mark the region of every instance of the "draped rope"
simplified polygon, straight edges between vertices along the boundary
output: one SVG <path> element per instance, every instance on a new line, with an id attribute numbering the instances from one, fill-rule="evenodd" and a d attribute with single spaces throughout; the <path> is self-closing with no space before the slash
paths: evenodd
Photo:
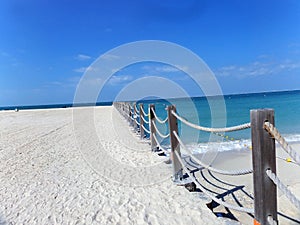
<path id="1" fill-rule="evenodd" d="M 240 125 L 231 127 L 219 128 L 212 128 L 200 126 L 192 123 L 181 117 L 173 111 L 170 112 L 179 120 L 185 124 L 195 129 L 208 132 L 229 132 L 241 130 L 246 129 L 251 127 L 251 123 L 247 123 Z"/>
<path id="2" fill-rule="evenodd" d="M 144 122 L 144 123 L 149 124 L 149 121 L 145 120 L 143 115 L 142 117 L 141 115 L 141 117 Z"/>
<path id="3" fill-rule="evenodd" d="M 273 216 L 268 216 L 267 219 L 267 223 L 268 221 L 269 225 L 277 225 L 277 221 L 276 221 L 271 217 Z"/>
<path id="4" fill-rule="evenodd" d="M 136 106 L 136 104 L 134 105 L 135 113 L 135 114 L 139 115 L 139 111 Z"/>
<path id="5" fill-rule="evenodd" d="M 165 149 L 165 148 L 161 146 L 155 134 L 153 134 L 153 138 L 154 138 L 157 144 L 160 149 L 161 150 L 166 154 L 170 153 Z"/>
<path id="6" fill-rule="evenodd" d="M 268 122 L 265 122 L 264 124 L 264 128 L 268 131 L 270 135 L 276 139 L 277 141 L 288 154 L 292 157 L 294 161 L 300 165 L 300 155 L 293 149 L 292 148 L 281 135 L 280 133 L 274 125 Z"/>
<path id="7" fill-rule="evenodd" d="M 269 168 L 266 172 L 268 176 L 273 182 L 285 195 L 299 210 L 300 208 L 300 202 L 293 194 L 280 180 Z"/>
<path id="8" fill-rule="evenodd" d="M 154 122 L 152 120 L 152 124 L 154 127 L 159 136 L 164 139 L 169 137 L 171 135 L 169 134 L 163 135 L 159 130 Z"/>
<path id="9" fill-rule="evenodd" d="M 155 109 L 154 111 L 152 107 L 151 109 L 153 113 L 155 118 L 156 118 L 157 122 L 161 123 L 162 124 L 166 123 L 168 121 L 168 117 L 167 117 L 163 120 L 159 119 L 156 113 L 155 114 Z"/>
<path id="10" fill-rule="evenodd" d="M 144 107 L 140 107 L 141 110 L 140 110 L 144 116 L 148 117 L 148 113 L 147 115 L 146 113 L 143 108 Z"/>
<path id="11" fill-rule="evenodd" d="M 181 146 L 182 146 L 184 150 L 188 152 L 190 157 L 201 166 L 213 172 L 220 174 L 233 176 L 244 175 L 252 173 L 254 171 L 251 169 L 244 170 L 232 171 L 228 171 L 214 168 L 209 165 L 206 164 L 201 161 L 196 157 L 193 155 L 191 151 L 187 149 L 187 148 L 179 137 L 177 133 L 174 130 L 173 133 L 174 135 L 178 141 L 180 145 Z"/>
<path id="12" fill-rule="evenodd" d="M 254 213 L 254 209 L 252 208 L 248 208 L 242 207 L 227 203 L 226 202 L 219 199 L 214 196 L 208 191 L 200 185 L 198 185 L 199 183 L 194 177 L 184 164 L 180 156 L 177 151 L 174 151 L 179 161 L 182 166 L 182 167 L 186 174 L 187 173 L 190 178 L 196 185 L 201 191 L 214 201 L 219 204 L 225 206 L 223 207 L 229 208 L 233 210 L 249 213 L 253 214 Z"/>
<path id="13" fill-rule="evenodd" d="M 140 125 L 140 124 L 135 118 L 134 120 L 139 127 Z"/>
<path id="14" fill-rule="evenodd" d="M 152 133 L 142 125 L 141 126 L 145 132 L 147 132 L 148 134 Z"/>

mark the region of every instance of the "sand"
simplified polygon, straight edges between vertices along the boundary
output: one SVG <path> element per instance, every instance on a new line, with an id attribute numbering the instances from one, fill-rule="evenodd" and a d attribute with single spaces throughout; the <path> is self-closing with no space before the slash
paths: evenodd
<path id="1" fill-rule="evenodd" d="M 196 173 L 196 176 L 200 182 L 206 189 L 223 198 L 227 202 L 236 205 L 240 204 L 244 207 L 250 208 L 254 208 L 253 199 L 253 176 L 250 174 L 239 176 L 233 176 L 221 175 L 213 172 L 209 172 L 205 169 L 201 172 Z M 277 158 L 276 162 L 277 174 L 280 179 L 297 198 L 300 199 L 300 165 L 282 160 L 289 157 L 287 153 L 285 153 L 281 147 L 277 145 L 276 148 Z M 220 152 L 212 165 L 217 169 L 230 170 L 242 170 L 251 168 L 252 164 L 252 159 L 251 150 L 246 151 Z M 291 225 L 300 224 L 300 210 L 293 205 L 279 189 L 277 189 L 278 216 L 279 224 Z M 253 217 L 250 215 L 236 211 L 226 209 L 222 206 L 214 205 L 213 212 L 219 213 L 236 218 L 243 224 L 253 224 Z M 300 144 L 292 144 L 292 147 L 296 150 L 300 150 Z"/>
<path id="2" fill-rule="evenodd" d="M 166 159 L 151 152 L 149 144 L 141 140 L 130 131 L 128 125 L 113 107 L 94 107 L 94 117 L 90 119 L 91 108 L 78 108 L 73 115 L 73 109 L 28 110 L 16 112 L 12 111 L 0 111 L 0 178 L 1 182 L 0 191 L 0 224 L 209 224 L 238 224 L 225 218 L 218 218 L 205 206 L 209 200 L 200 193 L 190 193 L 183 187 L 174 185 L 171 179 L 171 165 L 164 163 Z"/>

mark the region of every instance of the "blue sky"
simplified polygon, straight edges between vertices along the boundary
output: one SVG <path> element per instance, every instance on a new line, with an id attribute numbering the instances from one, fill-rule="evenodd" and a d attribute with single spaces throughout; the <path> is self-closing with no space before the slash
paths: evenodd
<path id="1" fill-rule="evenodd" d="M 289 90 L 300 89 L 300 0 L 275 0 L 249 1 L 231 0 L 225 1 L 203 0 L 163 0 L 135 0 L 129 1 L 101 0 L 3 0 L 0 3 L 0 106 L 66 103 L 72 102 L 78 81 L 86 69 L 94 60 L 107 51 L 120 45 L 135 41 L 146 40 L 160 40 L 173 42 L 189 49 L 200 56 L 215 74 L 225 94 L 279 90 Z M 191 95 L 201 95 L 190 80 L 182 78 L 186 75 L 179 71 L 174 71 L 171 67 L 157 63 L 146 63 L 139 65 L 134 65 L 116 73 L 106 85 L 102 100 L 112 100 L 121 88 L 138 77 L 151 75 L 168 77 L 186 87 Z"/>

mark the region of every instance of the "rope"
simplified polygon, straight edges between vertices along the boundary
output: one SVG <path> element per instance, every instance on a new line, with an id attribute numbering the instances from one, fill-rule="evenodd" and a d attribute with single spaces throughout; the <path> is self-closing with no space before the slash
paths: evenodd
<path id="1" fill-rule="evenodd" d="M 144 123 L 149 124 L 149 121 L 146 121 L 144 118 L 144 116 L 141 116 L 141 117 L 144 122 Z"/>
<path id="2" fill-rule="evenodd" d="M 234 205 L 227 203 L 221 200 L 210 194 L 210 192 L 208 191 L 200 185 L 197 185 L 198 183 L 194 177 L 186 167 L 183 162 L 177 151 L 174 151 L 176 155 L 178 160 L 182 166 L 183 169 L 188 175 L 191 179 L 201 191 L 214 201 L 219 204 L 224 206 L 224 207 L 238 211 L 254 214 L 254 209 L 252 208 L 247 208 Z"/>
<path id="3" fill-rule="evenodd" d="M 170 135 L 170 133 L 166 135 L 163 135 L 159 130 L 154 122 L 152 120 L 152 124 L 154 127 L 159 136 L 164 139 L 169 137 Z"/>
<path id="4" fill-rule="evenodd" d="M 300 208 L 300 202 L 292 193 L 280 180 L 269 168 L 266 172 L 268 176 L 273 182 L 285 195 L 299 210 Z"/>
<path id="5" fill-rule="evenodd" d="M 166 149 L 161 146 L 155 134 L 153 134 L 153 138 L 154 138 L 159 148 L 165 153 L 169 153 Z"/>
<path id="6" fill-rule="evenodd" d="M 156 113 L 155 114 L 155 109 L 154 111 L 152 107 L 151 109 L 153 113 L 154 115 L 154 116 L 159 123 L 163 124 L 167 122 L 168 121 L 168 117 L 167 117 L 163 120 L 159 119 Z"/>
<path id="7" fill-rule="evenodd" d="M 148 113 L 147 115 L 146 113 L 143 108 L 144 107 L 140 107 L 140 111 L 141 111 L 143 115 L 148 117 Z"/>
<path id="8" fill-rule="evenodd" d="M 281 135 L 280 133 L 274 125 L 268 122 L 265 122 L 264 124 L 264 128 L 268 131 L 271 136 L 275 138 L 282 147 L 293 159 L 296 163 L 300 164 L 300 155 L 294 150 L 292 148 Z"/>
<path id="9" fill-rule="evenodd" d="M 146 133 L 150 134 L 151 132 L 148 130 L 142 125 L 141 126 Z"/>
<path id="10" fill-rule="evenodd" d="M 139 115 L 139 111 L 136 107 L 136 105 L 134 105 L 135 114 L 138 115 Z"/>
<path id="11" fill-rule="evenodd" d="M 251 127 L 251 123 L 247 123 L 240 125 L 231 127 L 219 128 L 210 128 L 197 125 L 192 123 L 181 117 L 173 111 L 170 112 L 179 120 L 185 124 L 195 129 L 202 130 L 200 131 L 213 132 L 229 132 L 241 130 L 246 129 Z"/>
<path id="12" fill-rule="evenodd" d="M 140 126 L 140 123 L 135 119 L 134 118 L 135 123 L 139 126 Z"/>
<path id="13" fill-rule="evenodd" d="M 271 217 L 273 216 L 268 216 L 267 219 L 267 223 L 268 221 L 269 225 L 277 225 L 277 221 L 276 221 Z"/>
<path id="14" fill-rule="evenodd" d="M 252 169 L 236 171 L 229 171 L 217 169 L 206 164 L 201 161 L 193 155 L 191 151 L 187 149 L 187 148 L 183 143 L 181 139 L 180 139 L 178 135 L 174 130 L 173 132 L 174 136 L 175 136 L 179 143 L 183 148 L 184 150 L 188 152 L 190 157 L 201 166 L 213 172 L 220 174 L 233 176 L 244 175 L 252 173 L 253 171 Z"/>

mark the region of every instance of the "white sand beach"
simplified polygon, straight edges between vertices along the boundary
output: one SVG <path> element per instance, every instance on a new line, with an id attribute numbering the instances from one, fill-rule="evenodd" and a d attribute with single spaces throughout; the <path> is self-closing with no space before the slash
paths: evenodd
<path id="1" fill-rule="evenodd" d="M 0 224 L 213 224 L 239 224 L 224 218 L 218 218 L 206 207 L 207 199 L 200 193 L 190 193 L 184 188 L 173 184 L 171 178 L 171 165 L 163 162 L 166 158 L 158 156 L 150 151 L 150 146 L 131 133 L 127 124 L 117 113 L 113 107 L 94 107 L 95 113 L 94 124 L 86 124 L 85 108 L 79 109 L 82 116 L 74 123 L 71 108 L 65 109 L 6 111 L 0 112 L 0 178 L 1 182 L 0 191 Z M 106 151 L 106 158 L 102 158 L 92 149 L 93 141 L 84 139 L 76 140 L 81 133 L 87 137 L 94 138 L 93 134 L 86 130 L 90 125 L 90 130 L 95 130 L 99 141 Z M 96 162 L 100 165 L 105 165 L 106 170 L 102 172 L 103 167 L 92 166 Z M 120 169 L 112 169 L 109 165 L 120 165 Z M 82 124 L 82 129 L 74 135 L 74 128 L 78 129 Z M 91 151 L 91 158 L 85 154 Z M 130 173 L 135 170 L 141 171 L 134 174 Z M 110 164 L 112 158 L 117 160 Z"/>
<path id="2" fill-rule="evenodd" d="M 209 180 L 212 184 L 205 184 L 208 182 L 203 182 L 205 187 L 216 192 L 217 194 L 222 195 L 225 201 L 234 205 L 240 204 L 244 207 L 250 208 L 254 208 L 253 199 L 253 175 L 251 174 L 236 176 L 221 175 L 213 172 L 211 174 L 206 171 L 201 177 L 198 172 L 198 176 L 201 180 L 203 178 Z M 286 185 L 291 192 L 300 200 L 300 166 L 295 163 L 284 160 L 291 157 L 277 144 L 276 147 L 276 155 L 277 157 L 276 164 L 277 175 L 284 185 Z M 214 163 L 214 167 L 219 169 L 236 171 L 251 168 L 252 164 L 252 160 L 251 149 L 247 152 L 242 151 L 224 152 L 219 153 Z M 293 204 L 287 198 L 279 188 L 277 188 L 277 200 L 278 218 L 279 224 L 292 225 L 300 224 L 300 210 Z M 234 217 L 238 219 L 243 224 L 253 224 L 253 218 L 249 215 L 238 211 L 230 210 Z M 213 211 L 218 212 L 228 213 L 228 210 L 221 206 L 217 206 Z M 299 152 L 300 146 L 299 144 L 293 144 L 292 147 Z"/>

